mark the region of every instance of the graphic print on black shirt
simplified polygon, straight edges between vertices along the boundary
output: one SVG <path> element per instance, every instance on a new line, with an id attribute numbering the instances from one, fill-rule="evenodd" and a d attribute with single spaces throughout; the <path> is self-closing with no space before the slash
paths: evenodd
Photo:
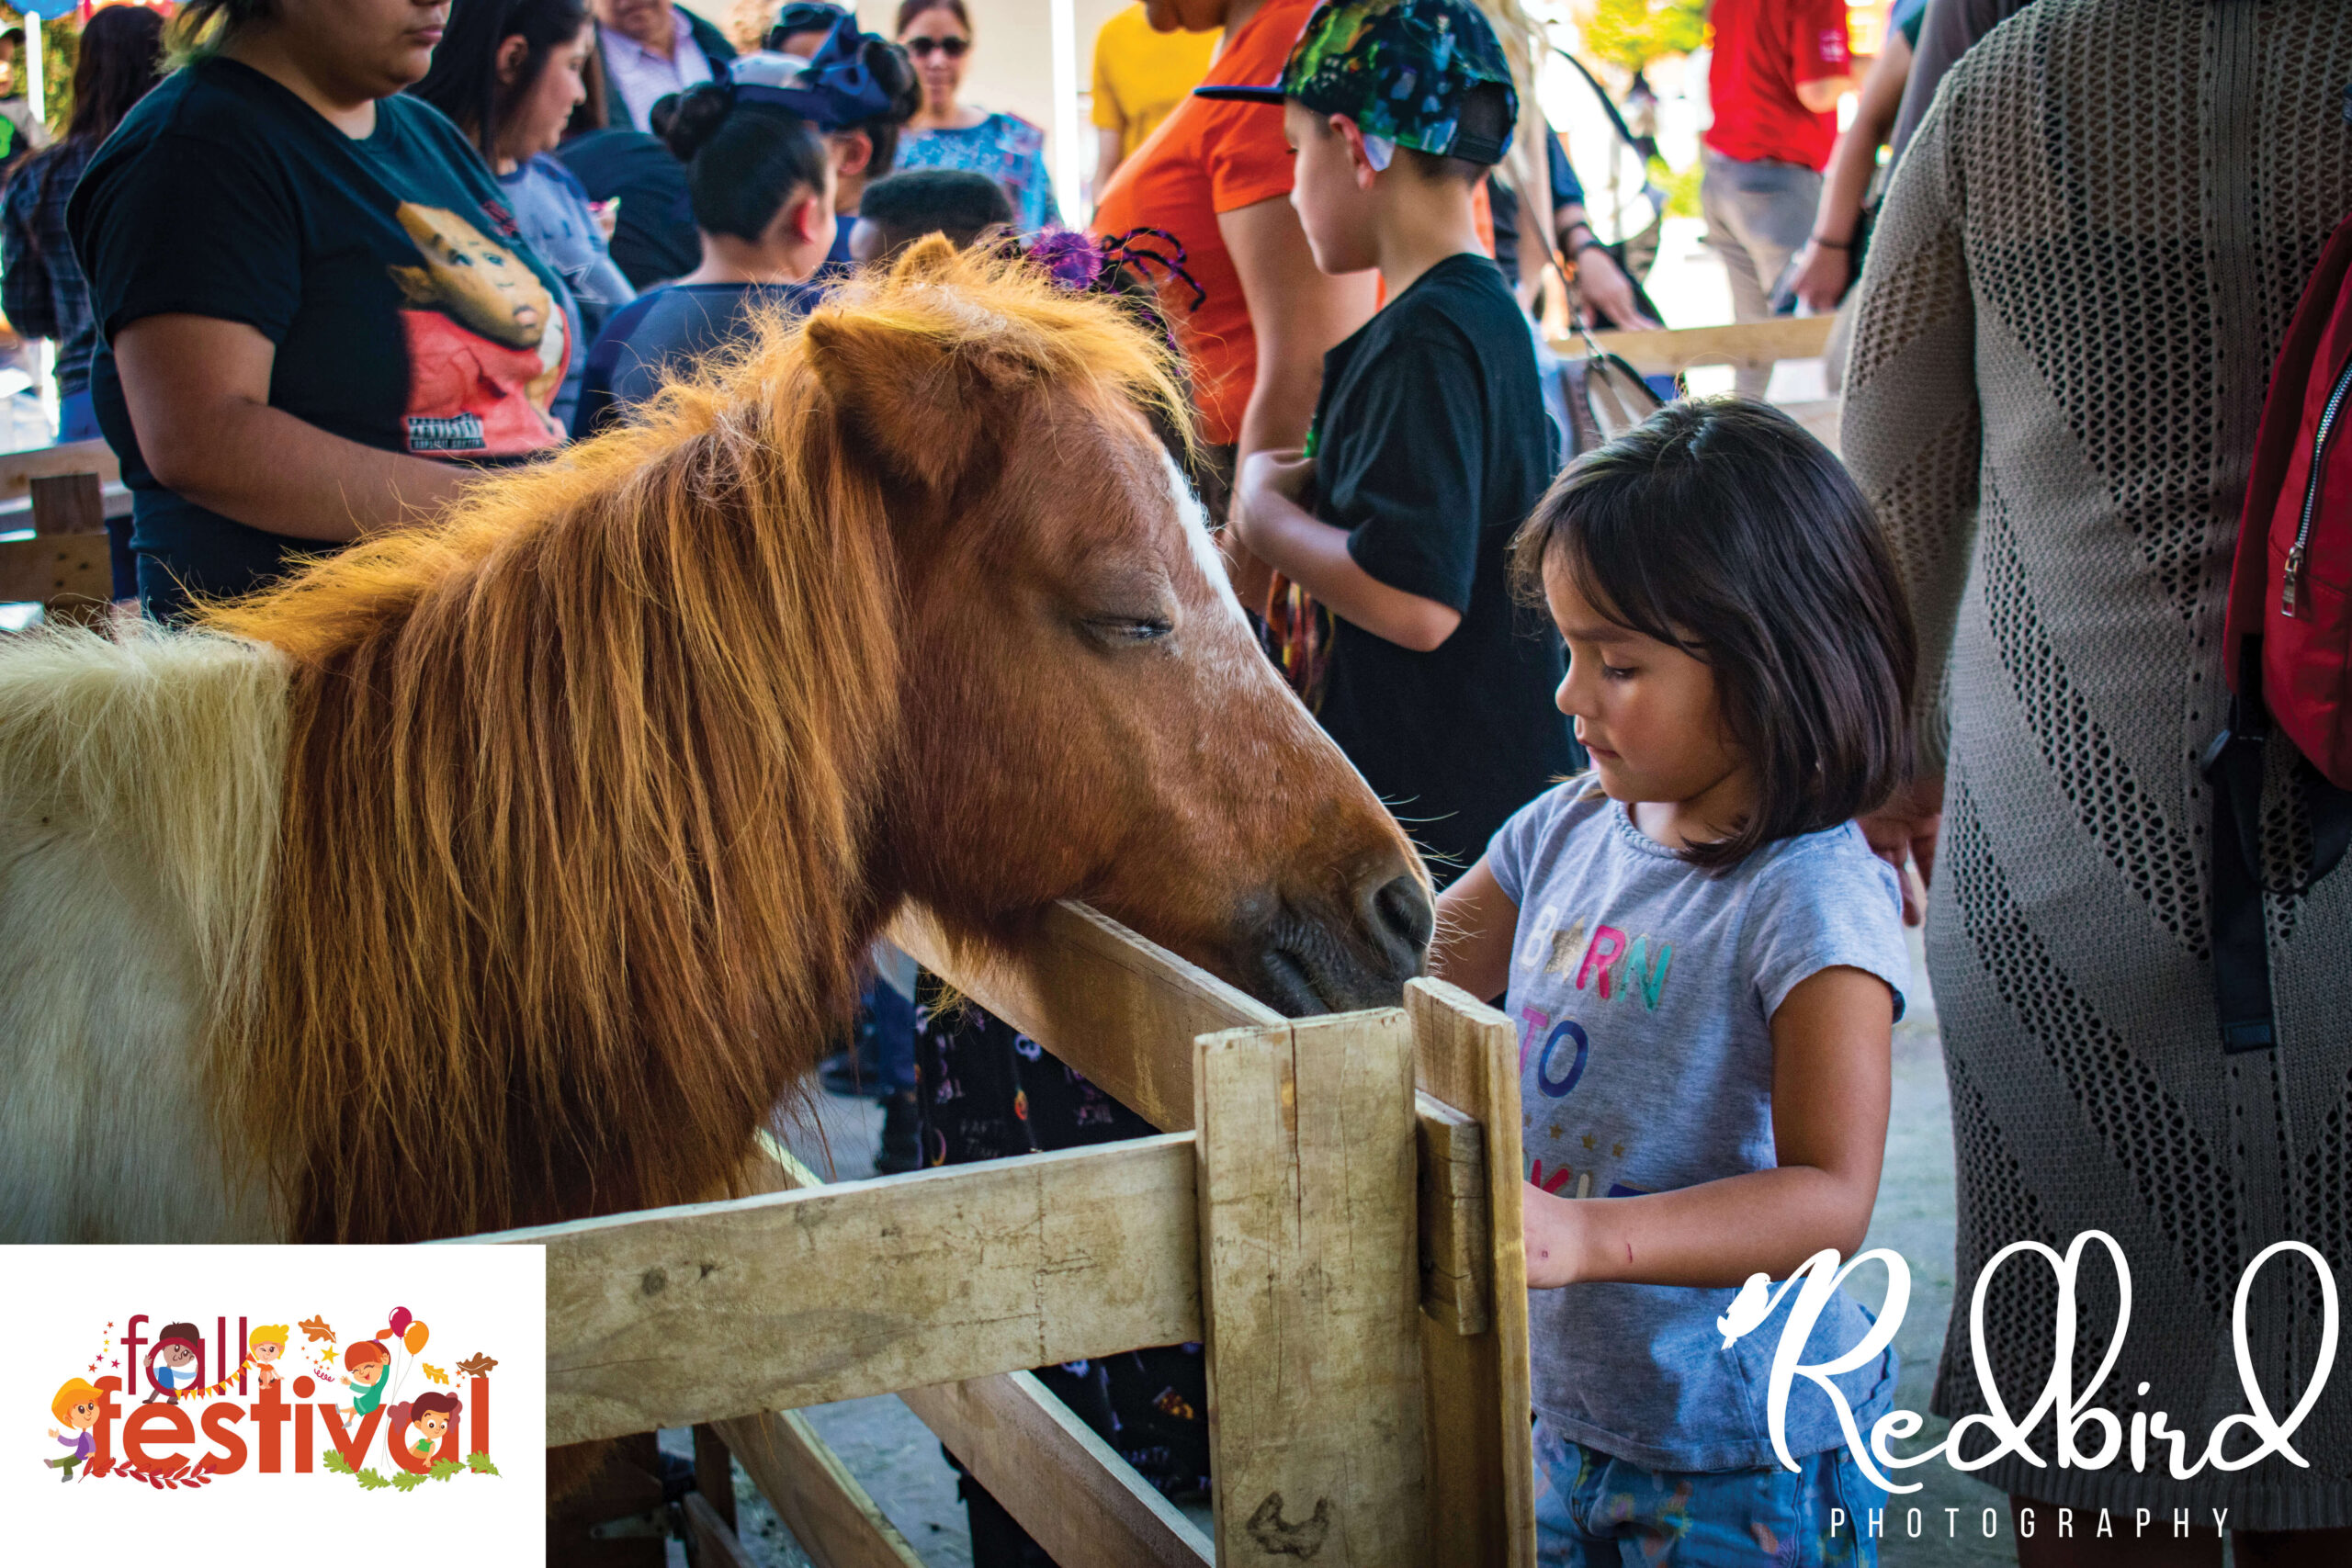
<path id="1" fill-rule="evenodd" d="M 401 311 L 411 390 L 405 417 L 406 450 L 414 455 L 465 454 L 510 456 L 534 452 L 563 439 L 550 409 L 569 360 L 565 317 L 547 284 L 510 249 L 496 243 L 455 211 L 403 201 L 395 215 L 416 244 L 423 265 L 390 268 L 406 303 Z"/>
<path id="2" fill-rule="evenodd" d="M 1348 532 L 1351 558 L 1380 582 L 1457 609 L 1464 619 L 1447 641 L 1427 654 L 1405 649 L 1336 616 L 1318 719 L 1426 852 L 1441 887 L 1474 863 L 1510 814 L 1576 766 L 1569 726 L 1553 702 L 1566 666 L 1559 637 L 1541 609 L 1514 604 L 1508 581 L 1508 544 L 1549 483 L 1558 462 L 1558 440 L 1543 403 L 1530 331 L 1492 260 L 1466 253 L 1437 264 L 1327 355 L 1315 424 L 1315 481 L 1308 510 Z"/>

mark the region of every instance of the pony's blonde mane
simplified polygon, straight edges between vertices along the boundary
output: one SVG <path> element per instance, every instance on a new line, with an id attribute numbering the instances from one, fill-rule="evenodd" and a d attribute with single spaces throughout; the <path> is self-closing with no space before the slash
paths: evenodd
<path id="1" fill-rule="evenodd" d="M 254 997 L 218 1032 L 215 1077 L 306 1240 L 405 1240 L 708 1197 L 851 1004 L 859 953 L 883 914 L 863 878 L 899 714 L 898 590 L 890 517 L 919 469 L 987 422 L 976 398 L 1043 392 L 1177 405 L 1165 359 L 1114 304 L 1061 291 L 1017 264 L 931 247 L 839 293 L 800 327 L 780 322 L 662 396 L 636 424 L 470 491 L 444 522 L 359 544 L 259 597 L 205 607 L 206 626 L 276 646 L 292 660 L 287 768 L 267 960 Z M 944 398 L 941 429 L 901 428 L 909 394 Z"/>

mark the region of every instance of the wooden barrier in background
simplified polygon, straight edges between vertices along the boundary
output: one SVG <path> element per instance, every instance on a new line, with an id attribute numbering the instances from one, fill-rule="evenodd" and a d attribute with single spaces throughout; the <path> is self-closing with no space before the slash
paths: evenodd
<path id="1" fill-rule="evenodd" d="M 1597 332 L 1591 336 L 1602 350 L 1617 355 L 1645 375 L 1677 374 L 1700 365 L 1726 364 L 1740 367 L 1768 367 L 1781 360 L 1816 358 L 1826 352 L 1834 316 L 1780 317 L 1767 321 L 1702 327 L 1640 332 Z M 1561 355 L 1573 357 L 1587 351 L 1582 338 L 1573 335 L 1553 339 L 1552 345 Z"/>

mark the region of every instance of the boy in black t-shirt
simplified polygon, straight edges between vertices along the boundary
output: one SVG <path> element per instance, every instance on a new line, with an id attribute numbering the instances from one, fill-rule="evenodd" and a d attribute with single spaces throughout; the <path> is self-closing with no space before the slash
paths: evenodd
<path id="1" fill-rule="evenodd" d="M 1565 670 L 1560 642 L 1546 618 L 1514 605 L 1508 585 L 1508 542 L 1549 484 L 1559 455 L 1543 402 L 1529 328 L 1494 262 L 1480 250 L 1472 207 L 1476 183 L 1507 150 L 1518 104 L 1495 34 L 1468 0 L 1328 0 L 1311 17 L 1273 87 L 1204 86 L 1202 96 L 1282 103 L 1297 162 L 1292 197 L 1317 267 L 1331 275 L 1378 267 L 1388 303 L 1367 325 L 1329 351 L 1307 450 L 1253 456 L 1239 474 L 1231 519 L 1243 545 L 1330 610 L 1335 624 L 1317 717 L 1425 850 L 1441 886 L 1476 860 L 1510 813 L 1574 766 L 1570 729 L 1553 699 Z"/>

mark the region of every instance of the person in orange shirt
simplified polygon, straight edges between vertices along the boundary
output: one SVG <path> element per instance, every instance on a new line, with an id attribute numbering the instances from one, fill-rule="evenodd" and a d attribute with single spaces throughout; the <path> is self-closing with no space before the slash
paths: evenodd
<path id="1" fill-rule="evenodd" d="M 1089 190 L 1098 195 L 1106 190 L 1120 163 L 1133 154 L 1204 77 L 1219 41 L 1216 32 L 1158 31 L 1150 24 L 1146 6 L 1138 2 L 1115 15 L 1100 29 L 1095 41 L 1091 118 L 1097 132 L 1098 162 Z"/>
<path id="2" fill-rule="evenodd" d="M 1196 310 L 1181 283 L 1162 292 L 1190 372 L 1202 439 L 1213 449 L 1202 473 L 1203 499 L 1214 518 L 1222 519 L 1236 463 L 1254 453 L 1302 447 L 1320 386 L 1323 355 L 1369 320 L 1376 306 L 1376 273 L 1327 276 L 1317 269 L 1289 201 L 1293 162 L 1278 119 L 1250 105 L 1187 96 L 1101 193 L 1091 229 L 1106 239 L 1148 227 L 1170 234 L 1184 250 L 1186 269 L 1206 296 Z M 1160 31 L 1225 29 L 1217 69 L 1232 80 L 1271 80 L 1277 76 L 1312 7 L 1312 0 L 1145 0 L 1150 24 Z M 1270 575 L 1228 536 L 1226 542 L 1244 604 L 1263 604 Z"/>

